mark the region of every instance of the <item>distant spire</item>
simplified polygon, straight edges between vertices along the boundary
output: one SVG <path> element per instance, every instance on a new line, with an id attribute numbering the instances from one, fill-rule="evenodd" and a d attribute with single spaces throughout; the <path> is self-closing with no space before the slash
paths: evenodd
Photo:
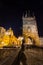
<path id="1" fill-rule="evenodd" d="M 25 16 L 26 18 L 27 16 L 27 10 Z"/>

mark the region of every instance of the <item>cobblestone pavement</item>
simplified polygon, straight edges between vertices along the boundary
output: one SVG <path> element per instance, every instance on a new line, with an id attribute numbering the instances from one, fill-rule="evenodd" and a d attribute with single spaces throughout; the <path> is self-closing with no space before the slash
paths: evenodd
<path id="1" fill-rule="evenodd" d="M 27 60 L 27 64 L 30 65 L 43 65 L 43 49 L 39 48 L 33 48 L 29 49 L 28 50 L 26 49 L 24 53 L 25 53 Z"/>
<path id="2" fill-rule="evenodd" d="M 29 49 L 26 48 L 22 53 L 20 49 L 16 50 L 17 49 L 10 49 L 10 53 L 9 50 L 5 50 L 8 52 L 5 52 L 3 51 L 4 54 L 1 56 L 1 52 L 2 53 L 0 49 L 0 65 L 43 65 L 43 49 L 41 48 L 33 47 L 35 48 L 27 48 Z M 5 54 L 5 59 L 4 57 Z M 19 53 L 19 51 L 20 51 L 20 52 Z M 6 54 L 7 54 L 7 55 L 6 56 Z M 3 61 L 3 62 L 2 63 L 2 61 Z"/>
<path id="3" fill-rule="evenodd" d="M 0 49 L 0 65 L 11 65 L 15 59 L 19 52 L 20 48 L 8 48 L 6 49 L 5 47 L 4 49 Z"/>

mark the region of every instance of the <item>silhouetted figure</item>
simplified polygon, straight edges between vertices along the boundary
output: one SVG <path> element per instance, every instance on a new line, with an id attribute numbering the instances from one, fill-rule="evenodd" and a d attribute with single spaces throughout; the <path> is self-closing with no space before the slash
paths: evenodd
<path id="1" fill-rule="evenodd" d="M 21 65 L 22 62 L 22 65 L 27 65 L 26 58 L 26 57 L 24 53 L 25 48 L 24 47 L 24 42 L 25 44 L 24 39 L 22 45 L 22 46 L 20 50 L 18 55 L 12 65 Z"/>

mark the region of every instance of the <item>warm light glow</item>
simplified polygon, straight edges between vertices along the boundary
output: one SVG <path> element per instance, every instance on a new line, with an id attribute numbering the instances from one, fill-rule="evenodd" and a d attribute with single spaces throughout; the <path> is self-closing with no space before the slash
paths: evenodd
<path id="1" fill-rule="evenodd" d="M 0 30 L 0 48 L 3 48 L 3 46 L 13 46 L 13 47 L 20 47 L 22 45 L 22 41 L 24 39 L 25 40 L 25 44 L 29 45 L 30 43 L 31 45 L 33 44 L 33 39 L 35 41 L 35 45 L 38 45 L 39 46 L 40 40 L 39 40 L 39 36 L 31 32 L 31 31 L 28 30 L 23 30 L 23 36 L 19 36 L 18 38 L 14 35 L 13 30 L 10 28 L 7 31 L 5 28 L 2 27 L 2 28 L 0 28 L 1 30 Z M 2 32 L 5 32 L 2 34 Z M 2 28 L 4 28 L 2 29 Z M 30 38 L 31 38 L 31 39 Z"/>
<path id="2" fill-rule="evenodd" d="M 0 47 L 7 46 L 16 46 L 14 47 L 19 46 L 21 45 L 20 40 L 23 41 L 20 39 L 19 41 L 18 39 L 14 34 L 12 29 L 10 27 L 9 29 L 5 31 L 3 36 L 1 37 L 2 34 L 1 33 L 4 31 L 0 32 L 1 35 L 0 36 Z M 3 29 L 4 29 L 4 28 L 3 27 Z"/>

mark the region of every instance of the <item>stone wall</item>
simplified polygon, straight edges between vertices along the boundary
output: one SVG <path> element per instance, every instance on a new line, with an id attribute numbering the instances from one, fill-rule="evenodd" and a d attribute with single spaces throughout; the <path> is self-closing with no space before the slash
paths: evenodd
<path id="1" fill-rule="evenodd" d="M 32 32 L 36 34 L 38 34 L 37 24 L 36 21 L 35 17 L 26 17 L 28 18 L 23 17 L 23 29 L 27 29 L 26 30 L 28 29 L 29 30 L 30 28 L 31 32 Z"/>

